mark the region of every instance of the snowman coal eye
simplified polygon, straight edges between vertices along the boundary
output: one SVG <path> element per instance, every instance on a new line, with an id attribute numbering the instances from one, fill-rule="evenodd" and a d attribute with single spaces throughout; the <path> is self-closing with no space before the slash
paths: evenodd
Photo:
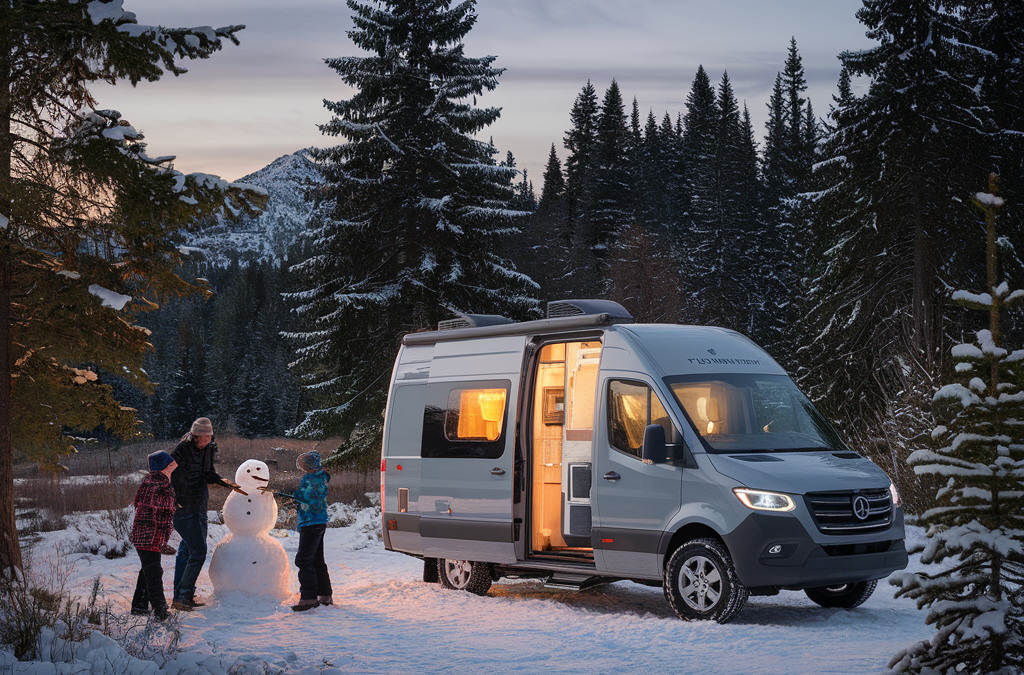
<path id="1" fill-rule="evenodd" d="M 247 469 L 247 473 L 251 473 L 251 469 Z"/>

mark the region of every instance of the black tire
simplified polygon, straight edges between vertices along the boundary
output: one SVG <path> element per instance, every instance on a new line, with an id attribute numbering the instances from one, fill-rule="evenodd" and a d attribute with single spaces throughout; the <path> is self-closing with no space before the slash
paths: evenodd
<path id="1" fill-rule="evenodd" d="M 806 596 L 820 606 L 827 608 L 854 608 L 864 603 L 873 593 L 877 585 L 877 580 L 868 581 L 805 589 Z"/>
<path id="2" fill-rule="evenodd" d="M 463 590 L 478 595 L 485 595 L 492 584 L 490 564 L 485 563 L 461 560 L 437 559 L 438 577 L 443 587 L 455 590 Z"/>
<path id="3" fill-rule="evenodd" d="M 726 547 L 718 539 L 702 538 L 689 541 L 673 552 L 667 564 L 664 585 L 665 596 L 676 614 L 683 620 L 713 620 L 719 623 L 726 623 L 735 617 L 745 604 L 749 594 L 748 589 L 738 580 L 733 563 Z"/>

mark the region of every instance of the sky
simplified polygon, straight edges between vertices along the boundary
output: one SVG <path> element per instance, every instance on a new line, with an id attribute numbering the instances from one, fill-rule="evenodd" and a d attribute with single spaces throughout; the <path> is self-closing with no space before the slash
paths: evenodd
<path id="1" fill-rule="evenodd" d="M 510 150 L 540 193 L 543 171 L 552 143 L 564 164 L 563 139 L 573 101 L 589 79 L 601 98 L 614 77 L 630 110 L 634 96 L 644 119 L 651 109 L 659 119 L 682 112 L 697 66 L 702 64 L 716 86 L 726 70 L 741 105 L 748 104 L 758 138 L 763 137 L 767 103 L 776 74 L 783 68 L 791 37 L 796 38 L 809 86 L 807 93 L 819 117 L 827 114 L 839 73 L 838 53 L 873 46 L 855 16 L 860 0 L 478 0 L 478 23 L 465 39 L 467 56 L 496 55 L 495 67 L 506 68 L 497 88 L 478 99 L 480 105 L 502 107 L 501 118 L 479 136 L 493 139 L 501 158 Z M 136 13 L 140 23 L 175 27 L 244 24 L 240 46 L 228 44 L 208 60 L 187 63 L 188 73 L 177 78 L 167 75 L 157 83 L 102 85 L 96 91 L 100 107 L 117 109 L 146 136 L 150 155 L 176 155 L 175 168 L 187 172 L 208 172 L 234 181 L 300 148 L 333 146 L 337 140 L 321 135 L 317 126 L 331 119 L 322 101 L 347 99 L 353 93 L 324 62 L 325 58 L 365 55 L 345 35 L 351 27 L 350 11 L 342 0 L 124 0 L 124 9 Z"/>

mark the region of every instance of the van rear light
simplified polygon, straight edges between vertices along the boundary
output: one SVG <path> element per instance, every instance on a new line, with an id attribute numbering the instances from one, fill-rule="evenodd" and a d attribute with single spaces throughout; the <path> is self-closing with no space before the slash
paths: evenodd
<path id="1" fill-rule="evenodd" d="M 384 507 L 385 489 L 386 465 L 386 458 L 382 458 L 381 462 L 380 483 L 380 496 L 381 494 L 380 502 L 382 517 L 382 527 L 385 511 Z"/>

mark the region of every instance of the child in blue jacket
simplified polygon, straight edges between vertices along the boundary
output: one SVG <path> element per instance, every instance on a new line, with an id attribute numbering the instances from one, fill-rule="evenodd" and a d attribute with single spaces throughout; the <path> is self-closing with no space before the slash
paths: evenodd
<path id="1" fill-rule="evenodd" d="M 300 587 L 300 601 L 291 608 L 296 611 L 304 611 L 318 606 L 332 604 L 332 587 L 327 564 L 324 559 L 324 536 L 328 519 L 326 498 L 330 474 L 322 468 L 320 455 L 316 450 L 301 454 L 297 459 L 296 467 L 306 472 L 294 494 L 287 495 L 297 502 L 299 545 L 294 562 L 297 567 Z"/>

